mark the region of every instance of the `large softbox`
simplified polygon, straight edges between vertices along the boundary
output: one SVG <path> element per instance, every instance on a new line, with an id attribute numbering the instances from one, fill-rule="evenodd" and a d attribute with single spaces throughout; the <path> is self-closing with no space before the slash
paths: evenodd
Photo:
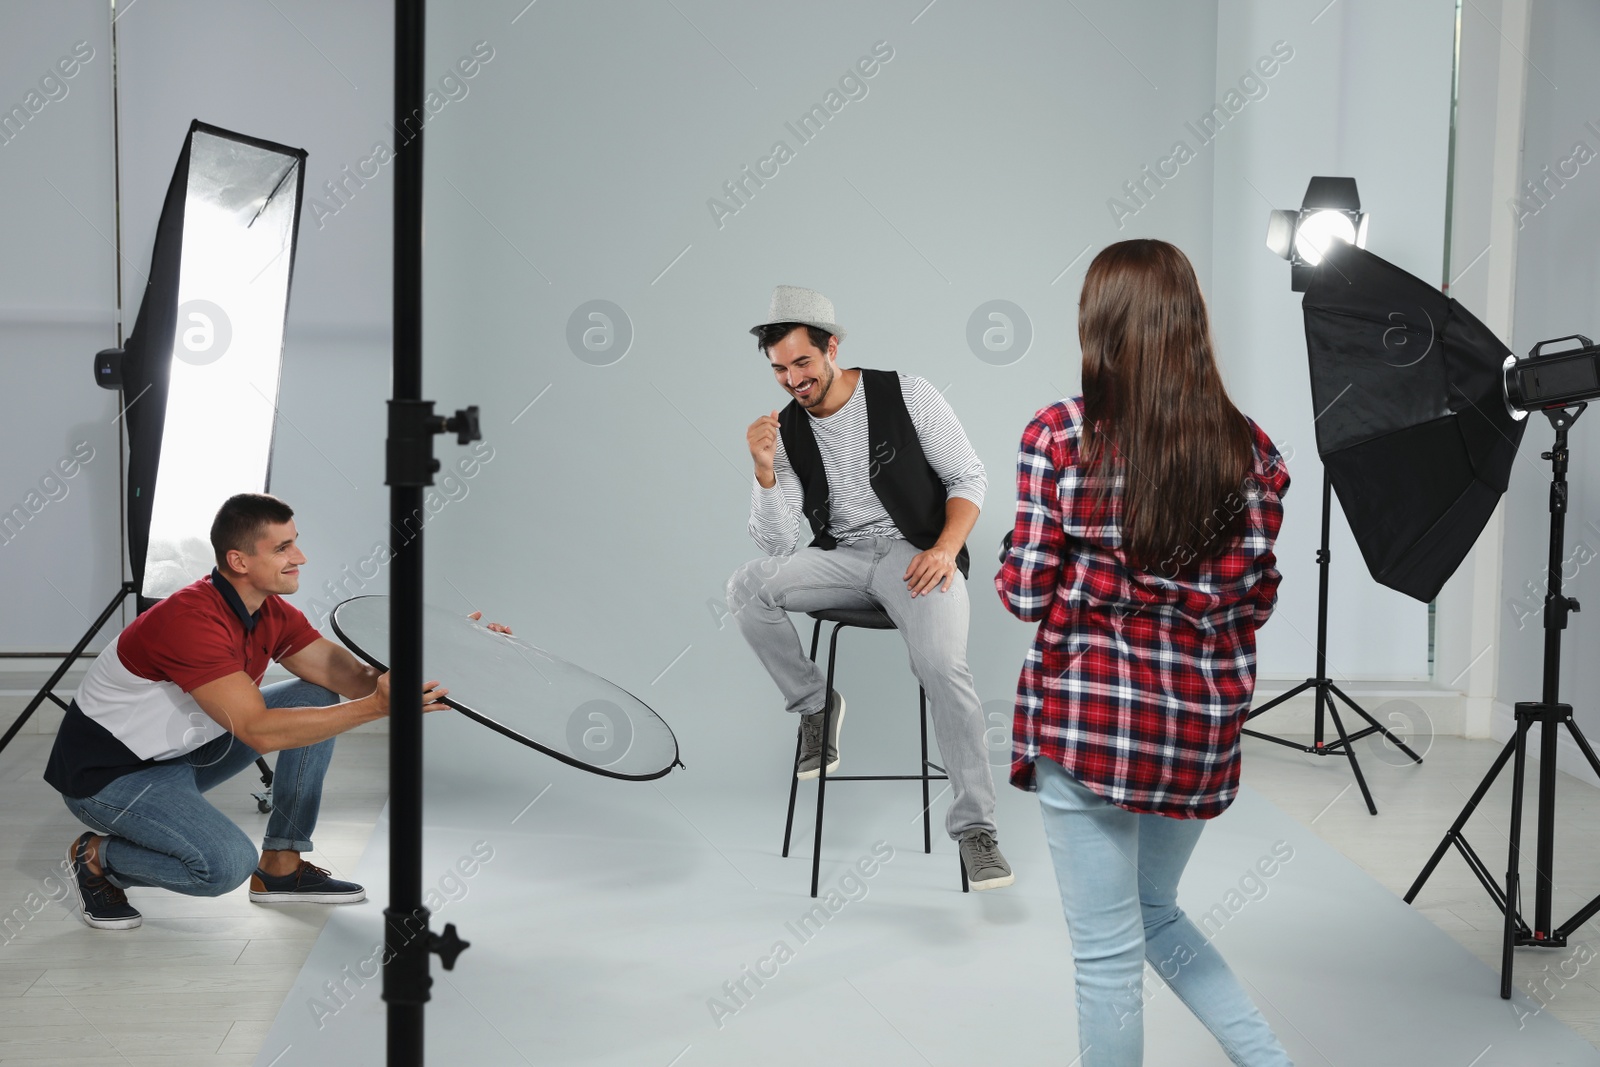
<path id="1" fill-rule="evenodd" d="M 1502 368 L 1510 349 L 1464 307 L 1425 282 L 1363 249 L 1341 244 L 1331 248 L 1305 293 L 1303 308 L 1314 404 L 1317 448 L 1372 576 L 1381 584 L 1426 602 L 1432 600 L 1472 547 L 1504 491 L 1525 424 L 1506 406 Z"/>
<path id="2" fill-rule="evenodd" d="M 208 530 L 218 507 L 229 495 L 267 488 L 285 324 L 299 216 L 306 152 L 193 121 L 170 183 L 157 227 L 147 284 L 122 363 L 129 447 L 127 505 L 130 563 L 141 606 L 165 596 L 207 572 L 213 564 Z"/>

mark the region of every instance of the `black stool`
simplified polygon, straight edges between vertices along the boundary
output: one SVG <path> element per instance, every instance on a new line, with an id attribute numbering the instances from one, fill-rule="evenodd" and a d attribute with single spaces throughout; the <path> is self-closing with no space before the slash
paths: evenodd
<path id="1" fill-rule="evenodd" d="M 923 803 L 924 852 L 931 855 L 931 827 L 929 781 L 949 779 L 943 768 L 928 759 L 928 729 L 926 693 L 919 684 L 919 704 L 921 751 L 921 773 L 914 775 L 828 775 L 827 742 L 831 732 L 831 710 L 825 701 L 821 758 L 818 777 L 818 795 L 810 895 L 817 898 L 826 784 L 830 781 L 921 781 Z M 825 622 L 833 623 L 826 674 L 825 700 L 834 688 L 837 642 L 840 629 L 849 626 L 867 629 L 892 630 L 897 628 L 887 614 L 876 608 L 841 608 L 813 611 L 807 614 L 815 620 L 810 655 L 812 662 L 816 661 L 821 629 Z M 798 731 L 782 855 L 786 858 L 789 852 L 798 784 L 797 774 L 802 750 L 803 723 Z M 969 891 L 967 874 L 957 852 L 963 892 Z"/>

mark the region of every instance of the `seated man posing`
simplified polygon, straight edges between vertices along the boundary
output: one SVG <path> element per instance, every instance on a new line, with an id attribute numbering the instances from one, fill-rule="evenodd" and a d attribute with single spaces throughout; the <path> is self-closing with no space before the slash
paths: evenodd
<path id="1" fill-rule="evenodd" d="M 221 505 L 210 531 L 217 569 L 146 610 L 103 649 L 87 673 L 58 733 L 44 776 L 89 830 L 68 849 L 84 921 L 97 929 L 130 929 L 142 921 L 122 891 L 131 886 L 160 887 L 191 896 L 222 896 L 249 878 L 251 901 L 338 903 L 364 900 L 364 887 L 334 878 L 300 856 L 309 851 L 335 735 L 389 714 L 389 679 L 317 633 L 302 613 L 279 598 L 297 591 L 301 554 L 291 508 L 273 496 L 241 493 Z M 202 795 L 275 750 L 274 806 L 259 855 L 247 835 Z M 278 661 L 298 678 L 263 687 L 259 685 L 270 661 Z M 430 681 L 424 685 L 424 711 L 438 710 L 447 691 Z"/>
<path id="2" fill-rule="evenodd" d="M 798 779 L 836 771 L 845 702 L 805 653 L 787 613 L 833 608 L 877 609 L 886 614 L 907 644 L 913 672 L 927 694 L 937 741 L 953 791 L 945 828 L 956 842 L 973 890 L 1008 887 L 1015 879 L 996 842 L 994 785 L 985 747 L 983 715 L 967 660 L 969 613 L 966 538 L 977 520 L 986 484 L 984 469 L 950 406 L 927 380 L 890 371 L 838 367 L 837 354 L 844 331 L 834 321 L 834 306 L 820 292 L 780 285 L 774 292 L 767 322 L 752 328 L 778 385 L 792 398 L 787 406 L 751 423 L 746 438 L 755 468 L 748 528 L 767 557 L 743 565 L 728 582 L 728 602 L 745 637 L 779 688 L 787 710 L 803 716 Z M 801 522 L 809 524 L 814 540 L 799 548 Z"/>

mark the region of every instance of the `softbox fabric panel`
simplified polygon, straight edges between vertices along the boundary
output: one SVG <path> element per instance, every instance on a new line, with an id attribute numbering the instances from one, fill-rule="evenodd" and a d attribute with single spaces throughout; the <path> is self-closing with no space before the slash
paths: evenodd
<path id="1" fill-rule="evenodd" d="M 208 530 L 216 509 L 230 494 L 267 489 L 288 299 L 299 220 L 306 152 L 196 122 L 191 124 L 171 180 L 157 228 L 148 280 L 124 359 L 124 393 L 129 441 L 128 517 L 131 565 L 142 608 L 204 574 L 213 563 Z"/>
<path id="2" fill-rule="evenodd" d="M 1509 349 L 1460 304 L 1414 276 L 1360 248 L 1342 244 L 1331 249 L 1306 291 L 1303 303 L 1318 449 L 1372 577 L 1382 584 L 1423 601 L 1431 601 L 1471 549 L 1506 486 L 1525 424 L 1513 417 L 1504 400 L 1501 371 Z"/>

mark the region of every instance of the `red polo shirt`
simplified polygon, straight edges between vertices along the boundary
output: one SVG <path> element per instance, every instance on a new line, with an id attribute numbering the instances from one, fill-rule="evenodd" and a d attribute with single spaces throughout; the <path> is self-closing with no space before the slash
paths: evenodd
<path id="1" fill-rule="evenodd" d="M 234 588 L 214 570 L 212 575 L 180 589 L 139 616 L 96 657 L 62 723 L 44 775 L 48 782 L 69 797 L 92 796 L 118 777 L 165 760 L 176 759 L 226 733 L 226 729 L 204 712 L 189 694 L 198 687 L 241 671 L 259 686 L 269 663 L 295 655 L 320 637 L 300 611 L 271 594 L 254 614 L 248 613 Z"/>

